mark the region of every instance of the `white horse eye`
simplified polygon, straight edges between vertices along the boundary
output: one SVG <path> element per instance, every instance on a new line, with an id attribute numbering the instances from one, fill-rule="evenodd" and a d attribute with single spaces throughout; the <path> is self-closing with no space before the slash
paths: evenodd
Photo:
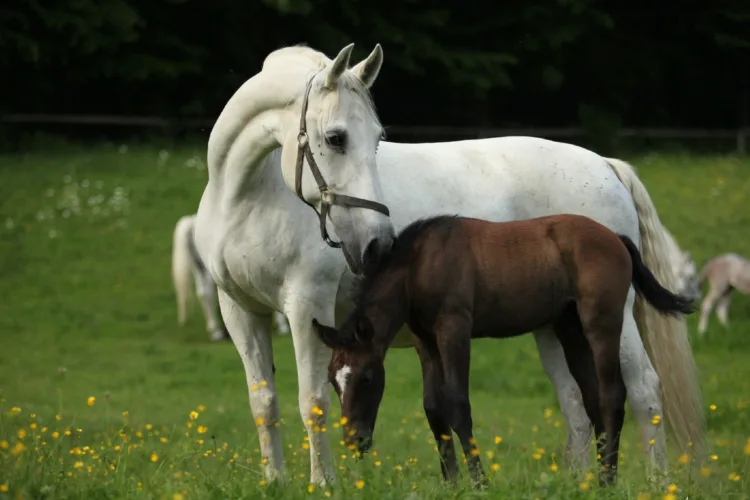
<path id="1" fill-rule="evenodd" d="M 326 134 L 325 139 L 326 143 L 330 148 L 342 151 L 346 148 L 346 142 L 347 136 L 345 131 L 334 131 Z"/>

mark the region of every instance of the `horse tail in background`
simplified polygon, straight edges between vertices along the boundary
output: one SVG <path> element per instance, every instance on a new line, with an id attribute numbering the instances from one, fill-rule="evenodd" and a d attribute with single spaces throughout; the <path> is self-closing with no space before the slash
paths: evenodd
<path id="1" fill-rule="evenodd" d="M 195 215 L 188 215 L 180 218 L 175 227 L 173 234 L 172 259 L 172 278 L 177 300 L 178 322 L 181 325 L 185 324 L 188 302 L 192 294 L 192 279 L 195 266 L 191 250 Z"/>
<path id="2" fill-rule="evenodd" d="M 705 418 L 696 368 L 689 339 L 685 318 L 681 315 L 674 316 L 661 314 L 637 294 L 634 311 L 637 325 L 652 363 L 660 379 L 666 423 L 684 451 L 696 456 L 699 462 L 705 458 L 707 451 L 705 432 Z M 668 290 L 676 290 L 676 280 L 670 261 L 667 241 L 655 207 L 646 189 L 631 165 L 621 160 L 604 158 L 630 193 L 638 215 L 642 259 L 661 285 Z"/>
<path id="3" fill-rule="evenodd" d="M 643 263 L 640 252 L 634 242 L 628 237 L 624 235 L 618 235 L 630 255 L 632 263 L 632 281 L 636 292 L 643 296 L 648 303 L 660 312 L 674 315 L 678 313 L 689 314 L 694 311 L 693 303 L 690 299 L 673 293 L 663 287 L 657 280 L 647 266 Z"/>

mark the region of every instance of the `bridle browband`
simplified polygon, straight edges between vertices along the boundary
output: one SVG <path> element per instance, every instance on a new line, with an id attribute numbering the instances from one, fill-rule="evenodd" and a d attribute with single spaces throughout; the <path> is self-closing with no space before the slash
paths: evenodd
<path id="1" fill-rule="evenodd" d="M 295 191 L 298 197 L 318 214 L 321 236 L 325 243 L 334 248 L 341 248 L 351 270 L 357 273 L 359 270 L 342 242 L 335 242 L 329 236 L 326 225 L 326 220 L 329 214 L 330 207 L 334 205 L 364 208 L 374 210 L 389 217 L 390 213 L 388 207 L 381 203 L 341 194 L 333 193 L 325 181 L 317 165 L 310 147 L 306 123 L 306 116 L 311 89 L 314 76 L 308 81 L 302 103 L 298 140 L 298 146 L 295 179 Z M 305 158 L 316 182 L 321 196 L 321 212 L 317 211 L 313 204 L 309 203 L 302 195 L 302 181 L 303 167 Z"/>

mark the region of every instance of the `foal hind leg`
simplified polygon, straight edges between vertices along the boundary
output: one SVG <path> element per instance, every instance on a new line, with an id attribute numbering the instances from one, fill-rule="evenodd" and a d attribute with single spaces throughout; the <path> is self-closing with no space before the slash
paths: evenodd
<path id="1" fill-rule="evenodd" d="M 584 408 L 593 426 L 596 437 L 600 463 L 603 463 L 604 454 L 602 452 L 600 443 L 605 430 L 604 420 L 601 409 L 600 387 L 593 352 L 583 332 L 575 306 L 571 306 L 554 325 L 554 329 L 562 347 L 569 370 L 580 390 Z"/>
<path id="2" fill-rule="evenodd" d="M 444 390 L 445 406 L 447 412 L 448 422 L 459 438 L 467 461 L 469 472 L 475 487 L 483 488 L 487 486 L 487 481 L 473 434 L 473 426 L 469 396 L 470 346 L 471 338 L 472 318 L 456 313 L 450 313 L 439 317 L 434 328 L 445 381 Z"/>
<path id="3" fill-rule="evenodd" d="M 579 302 L 578 308 L 584 335 L 588 341 L 596 371 L 599 389 L 599 400 L 606 441 L 597 443 L 600 460 L 603 466 L 600 475 L 600 484 L 606 485 L 616 481 L 619 455 L 619 442 L 624 421 L 626 390 L 620 366 L 620 341 L 623 322 L 623 313 L 620 307 L 614 310 L 607 304 L 601 302 L 599 296 Z"/>
<path id="4" fill-rule="evenodd" d="M 550 329 L 534 331 L 534 337 L 544 370 L 555 388 L 561 411 L 565 421 L 567 431 L 566 458 L 569 467 L 575 471 L 582 471 L 588 468 L 590 457 L 590 448 L 592 436 L 592 426 L 583 403 L 581 391 L 567 364 L 563 348 L 554 331 Z"/>
<path id="5" fill-rule="evenodd" d="M 425 414 L 436 442 L 441 461 L 441 470 L 445 480 L 456 481 L 458 474 L 458 467 L 451 428 L 446 417 L 445 403 L 442 392 L 444 384 L 444 379 L 440 357 L 436 345 L 430 345 L 419 339 L 417 335 L 413 335 L 415 347 L 420 359 L 423 378 L 423 405 Z"/>

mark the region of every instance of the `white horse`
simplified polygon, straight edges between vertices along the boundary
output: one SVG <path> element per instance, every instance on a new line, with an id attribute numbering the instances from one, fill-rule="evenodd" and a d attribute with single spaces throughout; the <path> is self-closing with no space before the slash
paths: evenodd
<path id="1" fill-rule="evenodd" d="M 335 479 L 327 434 L 317 431 L 326 424 L 329 407 L 328 365 L 331 351 L 316 338 L 311 320 L 338 326 L 351 307 L 350 293 L 354 277 L 390 248 L 395 230 L 418 218 L 446 212 L 498 221 L 565 213 L 585 214 L 638 243 L 646 263 L 663 285 L 675 289 L 660 222 L 650 197 L 631 167 L 623 162 L 611 162 L 578 146 L 529 137 L 509 137 L 441 143 L 403 144 L 380 141 L 384 133 L 368 94 L 382 66 L 383 54 L 379 44 L 365 60 L 349 68 L 352 45 L 348 45 L 332 60 L 310 48 L 298 46 L 278 49 L 266 57 L 261 71 L 244 83 L 229 100 L 216 122 L 207 144 L 208 181 L 198 208 L 195 230 L 196 247 L 218 287 L 221 312 L 245 368 L 251 408 L 257 427 L 267 478 L 285 478 L 270 331 L 271 311 L 280 309 L 289 318 L 296 358 L 299 388 L 299 410 L 310 440 L 311 482 L 321 484 Z M 684 320 L 661 316 L 630 292 L 626 307 L 621 350 L 622 369 L 631 407 L 640 426 L 649 463 L 667 472 L 664 420 L 672 426 L 683 449 L 704 450 L 703 408 Z M 592 432 L 576 383 L 567 368 L 562 348 L 551 330 L 534 333 L 543 366 L 556 389 L 568 431 L 567 448 L 575 466 L 587 466 Z M 337 251 L 325 225 L 327 218 L 343 249 Z M 398 336 L 395 346 L 411 346 L 407 329 Z"/>
<path id="2" fill-rule="evenodd" d="M 206 327 L 212 341 L 220 341 L 229 337 L 221 317 L 217 310 L 217 293 L 215 283 L 197 253 L 193 239 L 195 215 L 187 215 L 180 218 L 175 226 L 173 234 L 172 259 L 172 274 L 173 284 L 176 294 L 178 317 L 178 324 L 184 325 L 187 315 L 187 309 L 192 290 L 191 283 L 191 277 L 194 283 L 196 295 L 201 305 L 206 322 Z M 274 320 L 277 330 L 282 336 L 290 333 L 289 327 L 285 317 L 280 312 L 274 312 Z"/>

